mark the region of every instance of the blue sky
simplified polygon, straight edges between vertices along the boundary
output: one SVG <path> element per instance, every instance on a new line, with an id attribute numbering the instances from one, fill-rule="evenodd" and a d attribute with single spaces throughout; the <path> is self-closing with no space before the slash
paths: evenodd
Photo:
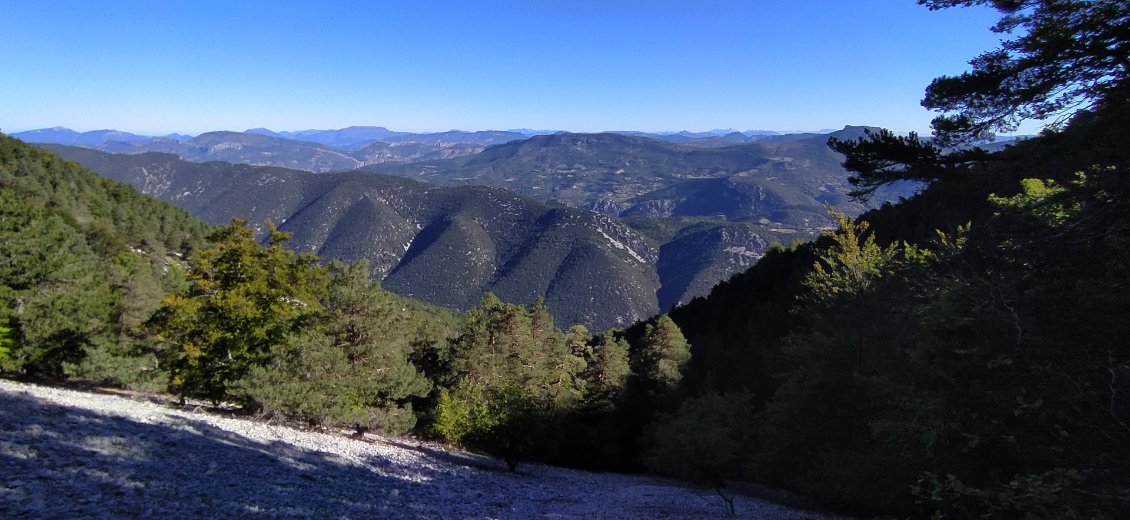
<path id="1" fill-rule="evenodd" d="M 932 12 L 910 0 L 588 1 L 584 0 L 343 2 L 331 1 L 101 1 L 0 0 L 0 129 L 8 133 L 60 125 L 82 131 L 109 128 L 147 134 L 265 128 L 284 130 L 372 125 L 405 131 L 427 131 L 526 128 L 578 131 L 632 130 L 655 131 L 734 129 L 811 130 L 865 124 L 926 132 L 932 114 L 919 106 L 925 86 L 937 75 L 961 73 L 975 55 L 998 46 L 999 36 L 987 30 L 997 18 L 991 9 L 963 8 Z"/>

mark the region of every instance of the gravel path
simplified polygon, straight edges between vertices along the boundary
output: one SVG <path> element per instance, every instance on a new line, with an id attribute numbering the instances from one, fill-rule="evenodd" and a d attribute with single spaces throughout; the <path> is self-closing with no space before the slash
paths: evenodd
<path id="1" fill-rule="evenodd" d="M 365 441 L 214 415 L 186 412 L 148 400 L 30 385 L 0 379 L 0 518 L 281 518 L 422 519 L 723 518 L 724 506 L 713 491 L 688 488 L 654 477 L 593 473 L 533 464 L 520 466 L 518 474 L 508 474 L 502 464 L 488 457 L 450 452 L 414 441 L 367 436 Z M 740 496 L 736 505 L 740 518 L 811 519 L 826 517 Z"/>

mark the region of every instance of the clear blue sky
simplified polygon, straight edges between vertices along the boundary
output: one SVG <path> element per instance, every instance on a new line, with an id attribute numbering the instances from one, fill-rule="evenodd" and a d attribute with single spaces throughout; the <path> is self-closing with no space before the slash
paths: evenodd
<path id="1" fill-rule="evenodd" d="M 651 0 L 378 1 L 0 0 L 0 129 L 8 133 L 60 125 L 82 131 L 109 128 L 145 134 L 262 128 L 285 130 L 371 125 L 406 131 L 427 131 L 526 128 L 578 131 L 751 129 L 810 130 L 869 123 L 900 131 L 927 130 L 932 114 L 919 106 L 925 86 L 937 75 L 962 73 L 973 56 L 996 47 L 1000 37 L 987 30 L 997 18 L 992 10 L 972 7 L 932 12 L 910 0 Z"/>

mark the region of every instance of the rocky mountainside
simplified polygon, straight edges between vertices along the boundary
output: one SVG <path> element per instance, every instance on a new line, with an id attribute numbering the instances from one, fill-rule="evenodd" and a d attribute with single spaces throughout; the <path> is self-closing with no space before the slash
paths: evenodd
<path id="1" fill-rule="evenodd" d="M 248 129 L 244 133 L 258 134 L 278 138 L 289 139 L 312 142 L 337 148 L 355 149 L 369 143 L 405 134 L 404 132 L 395 132 L 384 127 L 372 126 L 354 126 L 335 130 L 306 130 L 293 132 L 285 131 L 276 132 L 265 128 Z"/>

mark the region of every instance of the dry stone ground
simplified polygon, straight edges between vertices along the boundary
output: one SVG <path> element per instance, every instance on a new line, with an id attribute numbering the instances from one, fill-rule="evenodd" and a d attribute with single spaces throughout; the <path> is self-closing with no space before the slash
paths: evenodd
<path id="1" fill-rule="evenodd" d="M 478 455 L 445 451 L 440 447 L 407 440 L 369 436 L 362 440 L 212 414 L 196 413 L 144 398 L 82 392 L 0 380 L 0 518 L 265 518 L 440 519 L 723 518 L 723 502 L 710 490 L 695 489 L 656 477 L 593 473 L 533 464 L 520 466 L 518 474 L 508 474 L 501 463 Z M 815 514 L 740 496 L 736 505 L 741 518 L 791 519 L 824 518 Z"/>

